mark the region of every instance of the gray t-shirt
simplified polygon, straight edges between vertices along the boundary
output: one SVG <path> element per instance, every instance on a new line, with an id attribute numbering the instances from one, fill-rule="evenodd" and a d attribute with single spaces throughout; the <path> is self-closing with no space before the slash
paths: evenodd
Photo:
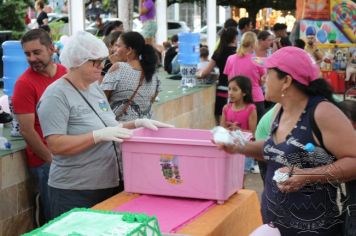
<path id="1" fill-rule="evenodd" d="M 59 155 L 55 155 L 51 165 L 48 184 L 52 187 L 63 189 L 80 190 L 89 190 L 102 189 L 116 187 L 119 185 L 119 179 L 117 159 L 112 142 L 102 142 L 78 154 L 70 156 Z M 88 133 L 105 127 L 97 116 L 80 95 L 68 82 L 63 79 L 59 79 L 47 88 L 41 98 L 37 106 L 37 110 L 44 137 L 55 134 L 68 135 L 76 135 Z M 108 126 L 114 126 L 118 125 L 114 115 L 103 92 L 97 83 L 93 83 L 87 90 L 80 90 L 84 96 Z M 121 152 L 117 147 L 119 154 Z"/>

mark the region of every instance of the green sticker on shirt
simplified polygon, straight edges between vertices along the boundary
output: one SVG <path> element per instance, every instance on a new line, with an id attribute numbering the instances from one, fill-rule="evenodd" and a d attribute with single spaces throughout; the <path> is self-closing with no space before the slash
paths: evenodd
<path id="1" fill-rule="evenodd" d="M 99 103 L 99 108 L 103 111 L 108 111 L 109 110 L 109 106 L 106 102 L 105 100 L 100 100 Z"/>

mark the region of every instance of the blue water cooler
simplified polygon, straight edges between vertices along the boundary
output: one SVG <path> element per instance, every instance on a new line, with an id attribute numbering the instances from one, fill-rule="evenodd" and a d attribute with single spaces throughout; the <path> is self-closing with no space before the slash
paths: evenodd
<path id="1" fill-rule="evenodd" d="M 9 97 L 9 107 L 13 117 L 11 135 L 14 136 L 21 136 L 19 130 L 19 125 L 14 114 L 13 106 L 11 100 L 11 96 L 13 95 L 15 83 L 20 76 L 29 66 L 25 55 L 21 45 L 20 41 L 7 41 L 2 44 L 3 54 L 3 58 L 2 56 L 3 62 L 4 74 L 3 78 L 4 86 L 3 92 Z"/>
<path id="2" fill-rule="evenodd" d="M 178 56 L 178 61 L 180 65 L 180 70 L 182 77 L 181 83 L 181 87 L 185 88 L 188 87 L 194 87 L 196 84 L 196 80 L 195 78 L 197 70 L 197 65 L 200 59 L 200 33 L 195 33 L 186 32 L 184 33 L 178 33 L 178 49 L 179 47 Z"/>

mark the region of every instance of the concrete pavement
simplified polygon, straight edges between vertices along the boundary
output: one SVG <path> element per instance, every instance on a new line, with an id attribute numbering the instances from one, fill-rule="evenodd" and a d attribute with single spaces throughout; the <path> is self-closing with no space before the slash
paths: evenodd
<path id="1" fill-rule="evenodd" d="M 260 174 L 248 173 L 245 177 L 245 189 L 250 189 L 256 191 L 258 195 L 260 202 L 261 200 L 261 196 L 263 189 L 263 185 L 262 180 Z"/>

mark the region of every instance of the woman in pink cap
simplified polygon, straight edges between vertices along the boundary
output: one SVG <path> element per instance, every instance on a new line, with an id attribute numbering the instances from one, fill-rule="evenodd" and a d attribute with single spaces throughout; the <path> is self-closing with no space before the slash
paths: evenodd
<path id="1" fill-rule="evenodd" d="M 280 231 L 282 235 L 305 235 L 332 236 L 341 235 L 341 225 L 342 221 L 337 203 L 337 193 L 338 183 L 356 179 L 356 133 L 347 118 L 334 104 L 331 91 L 324 79 L 318 79 L 320 73 L 316 64 L 304 50 L 294 47 L 284 47 L 265 59 L 255 58 L 255 63 L 267 68 L 266 91 L 266 99 L 280 104 L 276 106 L 276 114 L 269 137 L 266 141 L 251 142 L 244 146 L 217 144 L 231 154 L 238 152 L 250 157 L 267 162 L 267 170 L 265 182 L 265 187 L 262 198 L 262 213 L 264 223 L 273 223 Z"/>

